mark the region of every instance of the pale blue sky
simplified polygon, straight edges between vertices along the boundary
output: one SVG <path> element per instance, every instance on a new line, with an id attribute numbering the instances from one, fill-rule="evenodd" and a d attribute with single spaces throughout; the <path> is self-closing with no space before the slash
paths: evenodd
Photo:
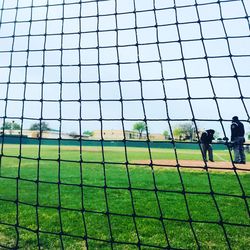
<path id="1" fill-rule="evenodd" d="M 90 121 L 100 119 L 100 111 L 103 118 L 111 120 L 103 122 L 103 129 L 122 129 L 121 118 L 123 110 L 125 129 L 131 129 L 134 122 L 144 118 L 143 108 L 145 108 L 147 119 L 167 119 L 166 103 L 163 99 L 166 93 L 168 110 L 170 119 L 192 119 L 192 114 L 188 98 L 190 94 L 193 111 L 196 119 L 219 119 L 216 103 L 212 98 L 216 95 L 223 120 L 229 120 L 235 115 L 246 120 L 250 111 L 250 36 L 249 21 L 250 1 L 231 0 L 227 1 L 203 0 L 170 1 L 154 0 L 116 0 L 100 1 L 97 6 L 96 1 L 58 0 L 33 0 L 33 7 L 31 12 L 31 0 L 4 0 L 4 8 L 1 14 L 0 38 L 0 116 L 4 116 L 6 104 L 4 98 L 8 98 L 6 116 L 10 118 L 21 117 L 24 103 L 24 117 L 38 119 L 42 117 L 49 120 L 50 126 L 58 130 L 59 122 L 55 119 L 72 119 L 62 122 L 62 130 L 79 132 L 79 122 L 74 120 L 81 118 L 88 119 L 82 122 L 82 131 L 100 129 L 100 121 Z M 160 133 L 168 128 L 167 121 L 147 121 L 151 132 Z M 221 124 L 217 122 L 198 121 L 198 126 L 203 129 L 212 127 L 221 132 Z M 23 127 L 28 128 L 34 121 L 26 119 Z M 243 102 L 239 99 L 239 86 L 244 97 Z M 227 133 L 231 122 L 224 122 Z M 11 83 L 7 94 L 7 83 L 10 79 Z M 11 74 L 6 66 L 12 65 Z M 100 109 L 98 98 L 103 99 Z M 117 24 L 114 13 L 117 8 Z M 14 29 L 15 18 L 19 21 Z M 46 101 L 41 105 L 40 98 Z M 62 99 L 61 107 L 57 100 Z M 209 81 L 209 70 L 212 77 Z M 135 17 L 134 4 L 137 12 Z M 182 52 L 185 60 L 183 65 Z M 27 101 L 23 102 L 24 94 Z M 140 101 L 143 94 L 144 102 Z M 49 20 L 45 23 L 46 15 Z M 159 26 L 155 29 L 156 21 Z M 122 97 L 123 105 L 119 102 Z M 64 8 L 60 4 L 65 2 Z M 221 15 L 225 20 L 221 22 Z M 99 60 L 100 67 L 96 66 Z M 99 18 L 96 17 L 98 9 Z M 42 88 L 41 81 L 45 83 Z M 19 8 L 16 14 L 17 4 Z M 225 30 L 228 36 L 226 40 Z M 249 130 L 249 124 L 245 123 Z M 14 52 L 10 53 L 13 47 Z M 196 22 L 200 19 L 201 23 Z M 205 59 L 206 54 L 209 58 Z"/>

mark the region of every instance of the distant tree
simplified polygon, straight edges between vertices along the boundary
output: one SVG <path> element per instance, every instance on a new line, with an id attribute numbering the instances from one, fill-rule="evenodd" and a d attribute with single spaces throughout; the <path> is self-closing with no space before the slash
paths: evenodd
<path id="1" fill-rule="evenodd" d="M 133 130 L 137 131 L 139 134 L 139 139 L 143 138 L 142 137 L 142 133 L 145 131 L 146 131 L 147 126 L 145 122 L 138 122 L 133 125 Z"/>
<path id="2" fill-rule="evenodd" d="M 12 123 L 10 122 L 5 122 L 1 128 L 1 129 L 10 130 L 12 127 Z"/>
<path id="3" fill-rule="evenodd" d="M 247 136 L 248 140 L 250 140 L 250 131 Z"/>
<path id="4" fill-rule="evenodd" d="M 30 126 L 30 130 L 40 130 L 40 123 L 35 123 Z"/>
<path id="5" fill-rule="evenodd" d="M 173 130 L 173 134 L 175 138 L 182 139 L 182 131 L 179 127 L 175 127 Z"/>
<path id="6" fill-rule="evenodd" d="M 188 139 L 193 140 L 195 130 L 194 126 L 192 122 L 188 122 L 184 123 L 181 123 L 176 126 L 173 131 L 175 137 L 179 137 L 179 139 Z"/>
<path id="7" fill-rule="evenodd" d="M 74 138 L 79 138 L 80 136 L 75 132 L 70 132 L 69 135 Z"/>
<path id="8" fill-rule="evenodd" d="M 30 130 L 36 130 L 47 131 L 52 129 L 50 128 L 48 123 L 44 122 L 41 122 L 41 125 L 38 121 L 38 123 L 35 123 L 30 126 Z"/>
<path id="9" fill-rule="evenodd" d="M 169 132 L 170 131 L 166 130 L 163 132 L 163 134 L 166 140 L 167 139 L 169 138 Z"/>
<path id="10" fill-rule="evenodd" d="M 44 122 L 41 122 L 41 125 L 38 121 L 38 123 L 35 123 L 30 126 L 30 130 L 38 130 L 39 132 L 37 135 L 37 137 L 42 137 L 42 135 L 44 131 L 48 131 L 52 129 L 50 128 L 48 123 Z"/>
<path id="11" fill-rule="evenodd" d="M 5 122 L 1 128 L 1 129 L 10 130 L 20 130 L 21 128 L 21 126 L 17 123 L 14 121 L 10 122 Z"/>
<path id="12" fill-rule="evenodd" d="M 12 123 L 12 129 L 15 130 L 20 130 L 21 128 L 21 126 L 17 123 L 13 122 L 15 123 Z"/>
<path id="13" fill-rule="evenodd" d="M 186 123 L 180 124 L 180 128 L 185 136 L 186 139 L 191 139 L 193 138 L 194 128 L 192 123 L 190 122 L 189 124 L 188 122 Z"/>

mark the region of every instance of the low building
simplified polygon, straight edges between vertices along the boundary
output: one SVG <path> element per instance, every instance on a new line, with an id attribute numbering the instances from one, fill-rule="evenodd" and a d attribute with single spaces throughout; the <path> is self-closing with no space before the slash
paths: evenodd
<path id="1" fill-rule="evenodd" d="M 128 130 L 122 131 L 124 130 L 102 130 L 104 131 L 99 130 L 95 130 L 94 132 L 93 130 L 93 137 L 92 135 L 91 139 L 99 140 L 102 138 L 105 140 L 124 140 L 122 139 L 131 140 L 135 139 L 134 140 L 139 139 L 146 140 L 147 138 L 147 137 L 146 133 L 143 133 L 140 139 L 140 134 L 136 131 Z M 159 140 L 160 141 L 165 140 L 165 138 L 163 134 L 155 133 L 156 134 L 151 133 L 153 134 L 149 134 L 149 139 L 153 141 L 155 140 Z M 102 131 L 102 135 L 101 137 L 101 133 Z"/>
<path id="2" fill-rule="evenodd" d="M 125 130 L 126 131 L 120 130 L 97 130 L 93 131 L 93 137 L 92 135 L 91 139 L 99 140 L 103 138 L 105 140 L 119 140 L 128 139 L 126 140 L 133 139 L 139 139 L 139 133 L 135 131 Z M 145 139 L 147 137 L 144 135 L 141 137 Z"/>
<path id="3" fill-rule="evenodd" d="M 124 139 L 129 140 L 138 139 L 140 138 L 140 134 L 136 131 L 128 130 L 122 131 L 124 130 L 116 130 L 113 129 L 109 130 L 95 130 L 93 131 L 93 135 L 90 139 L 99 140 L 103 138 L 105 140 L 122 140 Z M 144 134 L 143 133 L 141 139 L 145 139 L 144 140 L 148 137 Z"/>
<path id="4" fill-rule="evenodd" d="M 161 141 L 166 140 L 164 135 L 159 133 L 151 133 L 153 134 L 149 134 L 149 139 L 153 141 Z"/>
<path id="5" fill-rule="evenodd" d="M 26 135 L 31 138 L 41 138 L 39 137 L 46 139 L 59 139 L 60 136 L 61 138 L 62 139 L 74 139 L 69 134 L 65 133 L 60 133 L 59 131 L 55 130 L 48 130 L 44 131 L 36 130 L 23 130 L 23 135 Z"/>
<path id="6" fill-rule="evenodd" d="M 54 139 L 58 139 L 60 135 L 59 131 L 51 130 L 46 131 L 42 131 L 42 134 L 40 130 L 31 130 L 26 129 L 22 130 L 22 136 L 26 136 L 29 138 L 39 138 Z M 20 136 L 21 134 L 21 130 L 5 130 L 0 132 L 2 135 L 4 131 L 5 136 L 6 135 L 16 135 Z M 71 138 L 73 137 L 66 133 L 61 133 L 61 138 L 64 139 L 73 139 Z"/>

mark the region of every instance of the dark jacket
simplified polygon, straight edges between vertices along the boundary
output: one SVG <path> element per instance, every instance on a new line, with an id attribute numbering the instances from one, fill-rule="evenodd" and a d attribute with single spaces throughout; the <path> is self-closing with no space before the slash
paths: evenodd
<path id="1" fill-rule="evenodd" d="M 211 144 L 213 139 L 214 139 L 213 134 L 214 133 L 212 133 L 208 130 L 207 130 L 203 132 L 200 139 L 201 143 L 206 144 Z"/>
<path id="2" fill-rule="evenodd" d="M 233 141 L 238 137 L 244 137 L 245 133 L 244 126 L 242 122 L 238 121 L 233 121 L 231 125 L 231 141 Z"/>

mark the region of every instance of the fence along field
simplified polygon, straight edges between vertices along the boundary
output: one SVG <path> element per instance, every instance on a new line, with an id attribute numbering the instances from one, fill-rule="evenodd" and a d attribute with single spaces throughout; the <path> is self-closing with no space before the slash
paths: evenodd
<path id="1" fill-rule="evenodd" d="M 1 126 L 0 147 L 0 249 L 7 249 L 172 249 L 250 249 L 249 200 L 250 196 L 249 153 L 245 165 L 234 165 L 228 146 L 214 145 L 215 163 L 204 163 L 198 142 L 189 147 L 176 141 L 156 143 L 149 140 L 150 130 L 158 132 L 167 130 L 172 139 L 175 123 L 192 122 L 196 137 L 200 128 L 213 128 L 229 138 L 231 117 L 237 115 L 248 130 L 249 126 L 249 81 L 250 77 L 249 66 L 250 43 L 249 30 L 249 2 L 241 0 L 193 0 L 187 1 L 167 0 L 102 0 L 14 1 L 0 0 L 0 122 Z M 61 135 L 73 132 L 81 137 L 85 131 L 100 130 L 100 139 L 89 146 L 85 140 L 72 140 L 73 145 L 68 145 Z M 143 140 L 131 141 L 126 138 L 126 132 L 137 122 L 143 122 L 147 125 Z M 105 140 L 104 130 L 117 129 L 123 131 L 124 137 L 114 148 Z M 42 126 L 48 123 L 59 134 L 56 140 L 44 140 Z M 34 124 L 38 127 L 37 138 L 26 138 L 23 132 Z M 20 125 L 20 133 L 14 139 L 11 128 L 4 128 L 7 123 Z"/>

